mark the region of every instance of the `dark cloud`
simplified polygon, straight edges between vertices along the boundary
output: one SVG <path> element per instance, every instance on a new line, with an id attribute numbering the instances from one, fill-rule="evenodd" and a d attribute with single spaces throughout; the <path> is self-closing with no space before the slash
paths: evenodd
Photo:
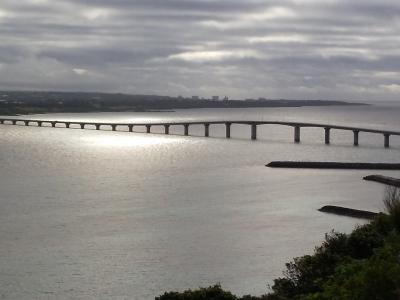
<path id="1" fill-rule="evenodd" d="M 60 0 L 1 0 L 0 5 L 0 88 L 11 89 L 93 90 L 176 95 L 198 94 L 204 96 L 223 94 L 238 98 L 257 97 L 377 99 L 398 99 L 400 94 L 400 3 L 395 0 L 368 0 L 358 1 L 336 0 L 284 0 L 278 1 L 242 0 Z"/>

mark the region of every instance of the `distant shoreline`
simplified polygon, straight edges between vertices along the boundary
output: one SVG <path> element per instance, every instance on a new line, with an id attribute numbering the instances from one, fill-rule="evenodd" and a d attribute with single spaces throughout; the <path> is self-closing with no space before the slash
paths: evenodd
<path id="1" fill-rule="evenodd" d="M 49 113 L 79 113 L 102 112 L 166 112 L 177 109 L 231 108 L 267 108 L 321 106 L 362 106 L 371 104 L 331 100 L 301 100 L 271 99 L 223 100 L 200 99 L 196 97 L 191 98 L 175 97 L 152 95 L 128 95 L 124 94 L 55 92 L 38 92 L 0 91 L 0 115 L 13 115 Z"/>

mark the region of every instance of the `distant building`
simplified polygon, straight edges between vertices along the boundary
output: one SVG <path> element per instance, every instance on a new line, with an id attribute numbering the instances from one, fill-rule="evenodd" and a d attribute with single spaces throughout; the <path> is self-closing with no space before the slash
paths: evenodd
<path id="1" fill-rule="evenodd" d="M 192 96 L 192 100 L 199 100 L 199 96 Z"/>
<path id="2" fill-rule="evenodd" d="M 212 96 L 212 100 L 215 101 L 219 101 L 219 96 Z"/>
<path id="3" fill-rule="evenodd" d="M 226 95 L 223 99 L 223 101 L 229 101 L 229 99 Z"/>
<path id="4" fill-rule="evenodd" d="M 268 99 L 261 97 L 257 99 L 259 100 L 257 101 L 266 101 Z"/>

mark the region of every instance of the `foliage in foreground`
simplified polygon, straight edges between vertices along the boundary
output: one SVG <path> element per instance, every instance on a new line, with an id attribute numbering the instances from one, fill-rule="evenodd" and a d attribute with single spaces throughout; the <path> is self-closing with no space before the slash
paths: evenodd
<path id="1" fill-rule="evenodd" d="M 293 300 L 393 300 L 400 300 L 400 189 L 388 188 L 385 195 L 384 201 L 388 214 L 381 214 L 370 223 L 357 228 L 349 235 L 333 232 L 327 235 L 322 245 L 316 248 L 314 254 L 296 258 L 286 265 L 286 270 L 283 278 L 274 279 L 271 293 L 258 297 L 248 296 L 238 297 L 224 290 L 218 285 L 196 290 L 189 290 L 181 293 L 175 292 L 170 292 L 156 298 L 156 300 Z"/>

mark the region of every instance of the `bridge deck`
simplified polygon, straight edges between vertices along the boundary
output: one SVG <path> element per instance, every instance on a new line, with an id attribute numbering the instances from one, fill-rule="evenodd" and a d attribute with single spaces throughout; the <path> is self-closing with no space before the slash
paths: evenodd
<path id="1" fill-rule="evenodd" d="M 314 123 L 294 122 L 272 121 L 251 121 L 239 120 L 195 121 L 164 122 L 154 122 L 126 123 L 98 122 L 71 121 L 59 120 L 24 119 L 14 118 L 0 118 L 0 121 L 33 122 L 67 124 L 81 125 L 81 124 L 97 126 L 95 125 L 106 126 L 173 126 L 178 125 L 182 126 L 186 125 L 223 124 L 232 124 L 255 125 L 281 125 L 295 127 L 304 127 L 327 128 L 332 129 L 353 131 L 374 133 L 390 135 L 400 135 L 400 131 L 393 131 L 376 129 L 336 125 L 328 124 Z"/>

